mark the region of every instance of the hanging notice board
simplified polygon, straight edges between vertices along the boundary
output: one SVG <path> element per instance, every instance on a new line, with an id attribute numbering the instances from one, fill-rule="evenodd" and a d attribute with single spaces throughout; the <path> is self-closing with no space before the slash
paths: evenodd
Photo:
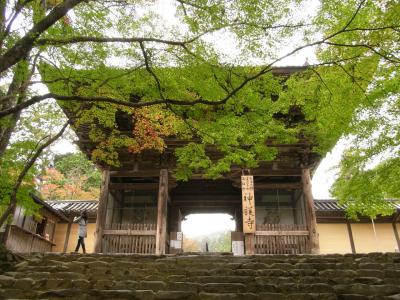
<path id="1" fill-rule="evenodd" d="M 254 233 L 256 230 L 255 208 L 254 191 L 254 185 L 253 176 L 247 175 L 241 176 L 242 200 L 243 224 L 243 233 Z"/>

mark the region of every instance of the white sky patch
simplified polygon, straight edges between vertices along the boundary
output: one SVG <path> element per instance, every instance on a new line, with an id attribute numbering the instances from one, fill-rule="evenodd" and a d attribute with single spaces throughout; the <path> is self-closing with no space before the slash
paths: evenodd
<path id="1" fill-rule="evenodd" d="M 229 214 L 214 213 L 216 214 L 194 214 L 188 215 L 182 223 L 182 231 L 185 236 L 191 238 L 203 235 L 207 235 L 212 233 L 224 231 L 235 231 L 235 222 Z"/>
<path id="2" fill-rule="evenodd" d="M 333 183 L 335 182 L 337 174 L 337 166 L 341 159 L 342 154 L 348 145 L 348 141 L 341 139 L 337 143 L 333 149 L 329 152 L 326 155 L 322 160 L 313 176 L 312 183 L 312 187 L 313 195 L 315 199 L 321 199 L 332 198 L 329 190 Z"/>
<path id="3" fill-rule="evenodd" d="M 58 141 L 52 146 L 51 147 L 52 151 L 53 151 L 58 154 L 64 154 L 78 151 L 78 147 L 74 144 L 70 142 L 71 141 L 64 139 L 62 139 Z"/>

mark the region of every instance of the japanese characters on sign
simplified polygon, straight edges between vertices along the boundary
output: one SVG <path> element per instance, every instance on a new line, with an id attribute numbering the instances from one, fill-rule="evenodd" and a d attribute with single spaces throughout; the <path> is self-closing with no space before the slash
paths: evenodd
<path id="1" fill-rule="evenodd" d="M 242 198 L 243 223 L 243 233 L 254 233 L 256 230 L 255 206 L 254 193 L 254 187 L 253 176 L 241 176 Z"/>

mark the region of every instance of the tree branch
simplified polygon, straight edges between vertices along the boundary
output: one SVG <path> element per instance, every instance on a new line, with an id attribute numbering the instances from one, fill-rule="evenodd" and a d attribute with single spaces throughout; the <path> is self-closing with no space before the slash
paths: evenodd
<path id="1" fill-rule="evenodd" d="M 144 47 L 144 43 L 142 42 L 141 41 L 140 46 L 144 60 L 146 69 L 151 75 L 155 80 L 160 96 L 163 100 L 165 100 L 162 89 L 161 84 L 159 79 L 150 66 L 150 59 L 148 56 Z"/>
<path id="2" fill-rule="evenodd" d="M 114 43 L 118 42 L 125 43 L 131 43 L 135 42 L 137 43 L 150 42 L 159 43 L 176 46 L 181 46 L 188 42 L 184 41 L 175 41 L 155 38 L 137 37 L 123 38 L 125 37 L 105 37 L 83 36 L 77 36 L 75 37 L 71 37 L 63 39 L 57 39 L 49 38 L 39 39 L 35 42 L 35 46 L 46 46 L 44 45 L 58 46 L 79 43 L 93 42 L 94 43 Z"/>
<path id="3" fill-rule="evenodd" d="M 168 104 L 184 106 L 190 106 L 198 104 L 211 105 L 220 105 L 224 103 L 222 100 L 213 101 L 209 101 L 202 99 L 192 100 L 162 99 L 157 99 L 157 100 L 135 103 L 129 102 L 122 100 L 114 98 L 106 97 L 97 97 L 75 96 L 60 95 L 52 93 L 48 93 L 40 96 L 35 96 L 30 99 L 11 108 L 0 111 L 0 119 L 15 112 L 23 109 L 40 102 L 46 99 L 53 99 L 65 101 L 90 102 L 103 102 L 110 103 L 127 107 L 135 108 L 147 106 L 151 106 L 163 104 Z"/>
<path id="4" fill-rule="evenodd" d="M 57 134 L 50 138 L 35 151 L 35 152 L 29 159 L 20 173 L 10 193 L 10 201 L 6 210 L 0 217 L 0 228 L 7 219 L 9 215 L 13 213 L 17 204 L 17 194 L 23 180 L 27 174 L 30 169 L 34 164 L 38 158 L 46 148 L 59 138 L 62 136 L 69 124 L 68 121 Z"/>
<path id="5" fill-rule="evenodd" d="M 347 29 L 354 20 L 358 14 L 362 7 L 366 1 L 367 0 L 361 0 L 359 4 L 358 5 L 356 10 L 352 16 L 346 24 L 342 30 L 343 31 Z"/>
<path id="6" fill-rule="evenodd" d="M 7 26 L 0 39 L 1 40 L 0 45 L 2 45 L 5 38 L 9 35 L 11 28 L 11 27 L 15 20 L 18 16 L 22 10 L 28 3 L 32 1 L 33 0 L 26 0 L 25 2 L 21 4 L 19 0 L 15 5 L 16 5 L 15 10 L 11 17 L 10 21 L 8 22 Z"/>
<path id="7" fill-rule="evenodd" d="M 84 36 L 76 36 L 65 38 L 49 38 L 37 39 L 34 46 L 58 46 L 71 44 L 91 42 L 96 43 L 140 43 L 149 42 L 160 43 L 168 45 L 177 46 L 183 46 L 194 42 L 202 37 L 207 34 L 215 32 L 226 28 L 240 26 L 251 26 L 261 28 L 265 30 L 271 29 L 290 28 L 296 28 L 300 27 L 307 26 L 307 24 L 292 24 L 262 25 L 253 23 L 245 22 L 236 22 L 208 29 L 201 33 L 193 37 L 186 39 L 188 40 L 176 41 L 163 39 L 148 37 L 106 37 Z"/>
<path id="8" fill-rule="evenodd" d="M 375 49 L 374 47 L 376 47 L 375 45 L 361 44 L 348 44 L 331 42 L 325 41 L 324 44 L 340 47 L 359 48 L 365 48 L 369 49 L 376 54 L 380 56 L 386 60 L 391 62 L 394 63 L 398 64 L 400 63 L 400 59 L 396 57 L 394 57 L 394 59 L 383 53 Z"/>
<path id="9" fill-rule="evenodd" d="M 60 19 L 66 15 L 68 11 L 80 3 L 88 0 L 64 0 L 61 4 L 56 6 L 49 14 L 36 24 L 20 39 L 9 49 L 0 57 L 0 74 L 15 64 L 19 61 L 29 53 L 38 37 L 45 31 Z"/>

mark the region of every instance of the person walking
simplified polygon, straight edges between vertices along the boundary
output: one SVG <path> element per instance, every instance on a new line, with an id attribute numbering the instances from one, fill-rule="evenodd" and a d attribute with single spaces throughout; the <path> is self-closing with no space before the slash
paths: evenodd
<path id="1" fill-rule="evenodd" d="M 84 255 L 86 252 L 84 240 L 87 236 L 87 212 L 85 211 L 84 210 L 81 214 L 75 221 L 79 226 L 78 236 L 78 240 L 77 245 L 75 249 L 75 253 L 76 253 L 80 250 L 79 249 L 81 245 L 83 250 Z"/>

